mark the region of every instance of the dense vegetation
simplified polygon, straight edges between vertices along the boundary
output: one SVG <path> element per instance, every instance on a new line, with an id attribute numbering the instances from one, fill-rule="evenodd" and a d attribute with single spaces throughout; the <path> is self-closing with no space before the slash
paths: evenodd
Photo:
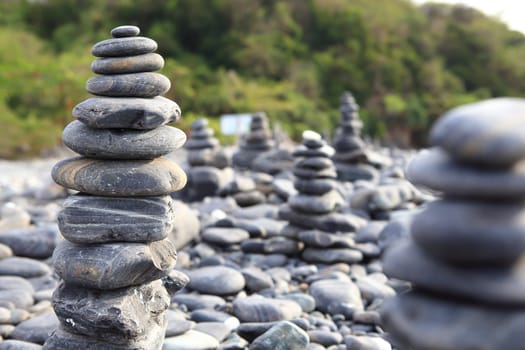
<path id="1" fill-rule="evenodd" d="M 110 29 L 120 24 L 134 24 L 140 26 L 144 35 L 154 38 L 159 44 L 159 51 L 167 60 L 162 72 L 172 80 L 172 88 L 167 95 L 183 106 L 185 127 L 196 116 L 216 117 L 223 113 L 248 112 L 262 110 L 294 136 L 308 126 L 331 133 L 337 121 L 339 98 L 344 89 L 352 91 L 362 108 L 361 113 L 370 135 L 405 146 L 424 145 L 426 131 L 431 122 L 445 110 L 458 104 L 493 96 L 525 96 L 525 36 L 471 8 L 434 4 L 417 7 L 406 0 L 138 0 L 5 0 L 0 2 L 0 121 L 3 125 L 0 140 L 0 157 L 15 157 L 33 154 L 60 142 L 60 131 L 71 118 L 71 108 L 88 96 L 84 89 L 85 81 L 90 77 L 91 47 L 97 41 L 108 38 Z"/>

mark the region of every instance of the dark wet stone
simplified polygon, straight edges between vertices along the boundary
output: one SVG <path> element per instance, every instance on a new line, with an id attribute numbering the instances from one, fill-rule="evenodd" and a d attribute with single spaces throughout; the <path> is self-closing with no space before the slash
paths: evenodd
<path id="1" fill-rule="evenodd" d="M 160 281 L 155 281 L 144 285 L 107 291 L 102 293 L 98 290 L 69 286 L 63 283 L 56 289 L 53 298 L 54 309 L 64 329 L 71 332 L 88 336 L 94 339 L 103 340 L 113 344 L 126 344 L 129 340 L 145 336 L 151 329 L 157 327 L 164 328 L 166 324 L 165 313 L 170 303 L 170 297 Z"/>
<path id="2" fill-rule="evenodd" d="M 173 270 L 168 273 L 168 275 L 162 278 L 162 282 L 165 288 L 171 296 L 172 295 L 184 288 L 189 282 L 189 276 L 182 272 L 177 270 Z"/>
<path id="3" fill-rule="evenodd" d="M 39 315 L 18 324 L 11 334 L 10 338 L 38 344 L 43 344 L 52 333 L 58 326 L 59 323 L 57 318 L 53 312 L 49 310 L 49 312 Z"/>
<path id="4" fill-rule="evenodd" d="M 256 267 L 248 267 L 241 270 L 246 282 L 246 287 L 249 291 L 253 293 L 266 289 L 274 287 L 274 283 L 270 275 L 260 269 Z"/>
<path id="5" fill-rule="evenodd" d="M 294 163 L 294 167 L 299 168 L 309 169 L 316 170 L 322 170 L 324 169 L 333 167 L 333 163 L 332 162 L 329 158 L 323 157 L 309 157 L 307 158 L 303 158 L 298 160 Z"/>
<path id="6" fill-rule="evenodd" d="M 412 236 L 417 244 L 430 254 L 440 259 L 456 264 L 476 265 L 508 264 L 520 257 L 525 249 L 525 210 L 521 202 L 497 202 L 497 203 L 466 200 L 445 199 L 429 203 L 426 209 L 414 217 L 412 225 Z"/>
<path id="7" fill-rule="evenodd" d="M 328 158 L 332 157 L 335 151 L 334 150 L 331 146 L 325 145 L 319 148 L 313 149 L 308 148 L 303 145 L 301 145 L 291 154 L 295 157 L 324 157 Z"/>
<path id="8" fill-rule="evenodd" d="M 233 195 L 233 197 L 238 205 L 241 207 L 246 207 L 255 205 L 263 203 L 267 200 L 265 196 L 262 192 L 253 190 L 255 191 L 241 192 L 237 193 Z"/>
<path id="9" fill-rule="evenodd" d="M 342 334 L 325 330 L 309 330 L 307 333 L 309 337 L 310 341 L 326 346 L 336 345 L 341 343 L 343 340 Z"/>
<path id="10" fill-rule="evenodd" d="M 62 139 L 65 145 L 75 152 L 90 158 L 123 160 L 132 159 L 152 159 L 165 155 L 174 151 L 182 146 L 186 140 L 186 135 L 182 130 L 169 126 L 162 126 L 148 131 L 140 130 L 118 129 L 99 129 L 91 128 L 79 121 L 74 121 L 67 125 L 62 134 Z"/>
<path id="11" fill-rule="evenodd" d="M 308 334 L 302 329 L 290 322 L 284 321 L 275 325 L 263 334 L 255 339 L 250 346 L 250 350 L 284 349 L 289 350 L 303 350 L 309 342 Z"/>
<path id="12" fill-rule="evenodd" d="M 63 160 L 57 163 L 52 170 L 52 178 L 59 184 L 67 188 L 95 195 L 110 196 L 152 196 L 169 194 L 182 188 L 186 183 L 186 176 L 183 170 L 175 163 L 170 160 L 162 158 L 146 161 L 137 160 L 119 161 L 100 160 L 78 157 Z"/>
<path id="13" fill-rule="evenodd" d="M 49 266 L 42 262 L 28 258 L 20 257 L 10 257 L 0 260 L 0 275 L 15 276 L 27 278 L 38 277 L 51 274 L 51 269 Z"/>
<path id="14" fill-rule="evenodd" d="M 337 176 L 340 181 L 347 181 L 368 180 L 373 181 L 379 177 L 379 171 L 372 166 L 367 164 L 351 164 L 336 162 L 335 166 L 337 170 Z"/>
<path id="15" fill-rule="evenodd" d="M 481 169 L 477 167 L 461 164 L 454 161 L 445 153 L 441 150 L 437 149 L 433 149 L 429 151 L 422 152 L 412 160 L 408 167 L 407 174 L 408 179 L 416 185 L 423 186 L 452 195 L 472 198 L 511 199 L 516 199 L 525 197 L 525 162 L 516 164 L 513 168 L 505 169 Z"/>
<path id="16" fill-rule="evenodd" d="M 167 327 L 165 335 L 166 337 L 170 337 L 179 335 L 184 333 L 191 329 L 195 326 L 195 322 L 187 320 L 181 312 L 177 312 L 168 308 L 167 313 Z"/>
<path id="17" fill-rule="evenodd" d="M 160 240 L 166 238 L 173 228 L 173 223 L 175 219 L 174 204 L 170 196 L 148 197 L 107 197 L 80 195 L 74 195 L 66 199 L 63 204 L 63 209 L 58 216 L 58 225 L 63 236 L 68 240 L 75 243 L 98 243 L 123 241 L 132 242 L 144 242 Z"/>
<path id="18" fill-rule="evenodd" d="M 171 86 L 170 80 L 163 75 L 158 73 L 145 72 L 139 73 L 97 76 L 90 78 L 86 83 L 86 90 L 95 95 L 114 97 L 135 97 L 146 98 L 158 96 L 167 92 Z"/>
<path id="19" fill-rule="evenodd" d="M 447 295 L 467 298 L 474 301 L 487 302 L 496 305 L 523 305 L 525 301 L 525 296 L 523 292 L 525 285 L 525 261 L 519 260 L 512 266 L 495 267 L 491 266 L 464 267 L 451 265 L 437 260 L 426 254 L 412 242 L 402 242 L 388 249 L 383 258 L 383 266 L 385 273 L 390 277 L 412 282 L 414 286 Z"/>
<path id="20" fill-rule="evenodd" d="M 116 38 L 125 37 L 131 37 L 139 35 L 140 31 L 140 28 L 136 26 L 130 25 L 121 25 L 123 26 L 119 26 L 112 29 L 111 32 L 112 37 Z"/>
<path id="21" fill-rule="evenodd" d="M 323 263 L 331 264 L 339 262 L 345 262 L 351 264 L 359 262 L 363 259 L 363 254 L 359 250 L 346 248 L 318 248 L 306 247 L 302 253 L 302 258 L 306 261 L 310 262 Z"/>
<path id="22" fill-rule="evenodd" d="M 525 158 L 525 100 L 517 98 L 506 97 L 487 100 L 460 106 L 451 110 L 442 116 L 434 125 L 430 134 L 430 141 L 432 145 L 441 147 L 454 158 L 463 162 L 496 167 L 508 167 Z"/>
<path id="23" fill-rule="evenodd" d="M 248 297 L 246 298 L 238 298 L 233 303 L 233 314 L 242 322 L 268 322 L 284 320 L 288 320 L 300 316 L 302 311 L 301 307 L 295 302 L 290 300 L 272 299 L 260 297 Z"/>
<path id="24" fill-rule="evenodd" d="M 391 299 L 384 304 L 381 311 L 383 324 L 393 338 L 407 348 L 426 350 L 471 349 L 495 349 L 518 350 L 523 348 L 525 320 L 525 313 L 522 308 L 499 308 L 486 305 L 465 303 L 456 301 L 449 298 L 440 299 L 414 292 L 410 292 Z"/>
<path id="25" fill-rule="evenodd" d="M 90 98 L 76 105 L 72 111 L 73 116 L 85 124 L 93 128 L 116 128 L 137 129 L 141 130 L 148 129 L 153 129 L 161 125 L 179 120 L 181 113 L 180 107 L 173 101 L 161 96 L 157 96 L 153 98 L 124 98 L 98 97 Z"/>
<path id="26" fill-rule="evenodd" d="M 0 242 L 8 246 L 16 256 L 38 259 L 44 259 L 51 256 L 56 245 L 58 235 L 58 231 L 55 226 L 49 226 L 45 227 L 34 227 L 15 229 L 0 233 Z"/>
<path id="27" fill-rule="evenodd" d="M 345 280 L 332 279 L 328 280 L 321 280 L 311 283 L 309 290 L 309 294 L 314 297 L 316 304 L 318 310 L 332 314 L 341 314 L 348 318 L 351 317 L 354 311 L 363 309 L 363 304 L 358 287 L 350 280 Z"/>
<path id="28" fill-rule="evenodd" d="M 334 191 L 330 191 L 322 195 L 310 195 L 299 193 L 288 198 L 288 203 L 290 207 L 294 210 L 305 213 L 310 214 L 326 214 L 336 210 L 344 205 L 344 200 L 338 192 Z"/>
<path id="29" fill-rule="evenodd" d="M 176 258 L 175 248 L 167 239 L 146 244 L 134 243 L 116 243 L 85 245 L 79 245 L 64 241 L 59 244 L 53 256 L 56 273 L 69 284 L 98 289 L 113 289 L 146 283 L 164 277 L 175 266 Z"/>
<path id="30" fill-rule="evenodd" d="M 41 345 L 30 342 L 22 341 L 20 340 L 8 339 L 6 340 L 0 341 L 0 350 L 41 350 L 42 346 Z"/>
<path id="31" fill-rule="evenodd" d="M 331 191 L 335 189 L 337 185 L 333 179 L 312 179 L 304 180 L 299 178 L 294 181 L 294 186 L 296 190 L 302 193 L 306 194 L 317 195 L 321 195 Z"/>
<path id="32" fill-rule="evenodd" d="M 293 167 L 292 173 L 297 177 L 301 179 L 308 179 L 306 180 L 315 179 L 333 179 L 337 178 L 336 169 L 333 167 L 317 170 L 305 168 L 301 168 Z"/>
<path id="33" fill-rule="evenodd" d="M 92 54 L 97 57 L 121 57 L 139 55 L 155 51 L 158 47 L 157 43 L 153 40 L 145 37 L 134 36 L 132 37 L 123 37 L 104 40 L 95 44 L 92 49 Z"/>
<path id="34" fill-rule="evenodd" d="M 113 58 L 113 57 L 100 58 L 92 62 L 91 67 L 92 71 L 97 74 L 119 74 L 143 72 L 152 72 L 163 68 L 164 64 L 164 59 L 159 54 L 153 53 L 148 53 L 146 54 L 133 56 Z"/>
<path id="35" fill-rule="evenodd" d="M 205 294 L 224 295 L 235 294 L 244 288 L 245 284 L 244 278 L 240 272 L 229 267 L 223 266 L 210 266 L 193 270 L 189 272 L 190 280 L 188 287 Z"/>
<path id="36" fill-rule="evenodd" d="M 221 245 L 227 245 L 238 244 L 244 241 L 250 237 L 249 233 L 245 230 L 238 228 L 211 227 L 206 229 L 200 234 L 203 240 L 209 243 Z"/>

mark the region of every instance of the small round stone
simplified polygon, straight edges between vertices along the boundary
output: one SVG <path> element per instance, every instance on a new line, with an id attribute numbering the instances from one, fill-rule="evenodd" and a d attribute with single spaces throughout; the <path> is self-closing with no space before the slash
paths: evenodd
<path id="1" fill-rule="evenodd" d="M 186 183 L 186 176 L 183 170 L 174 162 L 163 158 L 158 158 L 150 161 L 140 160 L 106 160 L 99 160 L 79 157 L 62 160 L 55 165 L 52 170 L 52 176 L 55 182 L 67 188 L 95 195 L 108 196 L 152 196 L 169 194 L 183 188 Z"/>
<path id="2" fill-rule="evenodd" d="M 157 158 L 172 152 L 181 147 L 186 142 L 186 135 L 182 130 L 169 126 L 162 126 L 148 131 L 123 129 L 97 129 L 88 127 L 83 123 L 77 120 L 67 125 L 62 134 L 62 140 L 66 146 L 77 153 L 87 157 L 99 159 L 118 159 L 122 160 L 133 159 L 150 159 Z"/>
<path id="3" fill-rule="evenodd" d="M 114 97 L 135 97 L 148 98 L 158 96 L 167 92 L 171 86 L 170 80 L 162 74 L 146 72 L 144 73 L 122 74 L 97 76 L 89 79 L 86 84 L 86 90 L 95 95 Z"/>
<path id="4" fill-rule="evenodd" d="M 119 26 L 112 29 L 111 32 L 112 37 L 116 38 L 125 37 L 129 37 L 136 36 L 140 34 L 140 28 L 136 26 L 130 25 L 121 25 L 123 26 Z"/>
<path id="5" fill-rule="evenodd" d="M 99 42 L 92 47 L 92 54 L 97 57 L 121 57 L 138 55 L 153 52 L 158 48 L 157 42 L 149 38 L 136 36 L 134 37 L 128 37 L 109 39 Z"/>
<path id="6" fill-rule="evenodd" d="M 245 280 L 242 274 L 238 271 L 229 267 L 223 266 L 208 266 L 210 267 L 205 267 L 194 270 L 189 273 L 190 279 L 188 286 L 190 288 L 205 294 L 224 295 L 235 294 L 244 288 L 245 284 Z"/>
<path id="7" fill-rule="evenodd" d="M 206 229 L 202 232 L 201 236 L 204 241 L 214 244 L 223 245 L 227 245 L 238 244 L 246 240 L 250 237 L 249 233 L 245 230 L 238 228 L 211 227 Z"/>
<path id="8" fill-rule="evenodd" d="M 289 320 L 300 316 L 302 312 L 301 307 L 295 302 L 291 300 L 273 299 L 255 296 L 244 298 L 237 298 L 233 303 L 233 314 L 242 322 L 268 322 L 285 320 Z"/>
<path id="9" fill-rule="evenodd" d="M 148 53 L 140 55 L 114 58 L 113 57 L 101 58 L 92 62 L 91 67 L 92 71 L 97 74 L 118 74 L 144 72 L 152 72 L 161 69 L 164 65 L 164 59 L 158 53 Z"/>

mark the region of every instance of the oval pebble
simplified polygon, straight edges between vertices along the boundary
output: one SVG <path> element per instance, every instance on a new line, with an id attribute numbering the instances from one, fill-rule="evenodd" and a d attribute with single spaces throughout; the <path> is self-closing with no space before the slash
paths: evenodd
<path id="1" fill-rule="evenodd" d="M 158 47 L 157 43 L 152 39 L 144 37 L 135 36 L 133 37 L 128 37 L 116 38 L 104 40 L 95 44 L 92 49 L 92 54 L 97 57 L 118 57 L 138 55 L 155 51 Z"/>
<path id="2" fill-rule="evenodd" d="M 110 57 L 100 58 L 92 62 L 91 69 L 95 74 L 119 74 L 143 72 L 151 72 L 162 69 L 164 65 L 164 61 L 163 57 L 156 53 L 148 53 L 140 55 L 123 57 Z"/>
<path id="3" fill-rule="evenodd" d="M 97 76 L 89 79 L 86 83 L 86 90 L 95 95 L 114 97 L 135 97 L 148 98 L 158 96 L 167 92 L 171 86 L 170 80 L 163 75 L 158 73 L 145 72 L 139 73 Z"/>

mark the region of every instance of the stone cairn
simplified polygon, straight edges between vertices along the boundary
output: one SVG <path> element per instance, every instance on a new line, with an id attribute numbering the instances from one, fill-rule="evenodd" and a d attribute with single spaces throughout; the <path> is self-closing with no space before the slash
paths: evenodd
<path id="1" fill-rule="evenodd" d="M 232 159 L 234 167 L 247 169 L 251 168 L 252 164 L 257 156 L 269 151 L 273 148 L 274 144 L 272 139 L 267 116 L 262 112 L 258 112 L 253 115 L 250 125 L 250 131 L 242 139 L 239 151 L 234 154 Z"/>
<path id="2" fill-rule="evenodd" d="M 72 111 L 77 119 L 64 128 L 63 137 L 64 144 L 81 156 L 58 162 L 52 170 L 52 178 L 60 185 L 80 192 L 66 200 L 58 218 L 59 229 L 66 240 L 58 244 L 53 256 L 54 268 L 61 281 L 53 296 L 53 307 L 61 325 L 44 345 L 44 349 L 161 349 L 167 324 L 166 311 L 170 303 L 170 294 L 181 288 L 188 278 L 173 270 L 176 260 L 176 250 L 166 237 L 173 227 L 174 213 L 170 193 L 180 189 L 186 184 L 186 176 L 180 167 L 163 156 L 182 146 L 186 139 L 183 131 L 163 124 L 177 120 L 182 113 L 176 103 L 160 96 L 170 89 L 170 82 L 165 76 L 152 72 L 163 68 L 164 59 L 154 52 L 158 44 L 151 39 L 139 36 L 140 28 L 133 26 L 121 26 L 111 30 L 112 38 L 95 44 L 92 50 L 93 56 L 100 57 L 92 63 L 92 71 L 100 75 L 87 80 L 87 91 L 97 96 L 79 103 Z"/>
<path id="3" fill-rule="evenodd" d="M 213 196 L 230 181 L 233 175 L 230 167 L 230 160 L 224 152 L 220 148 L 219 141 L 215 138 L 213 129 L 209 128 L 207 119 L 202 118 L 195 121 L 191 124 L 191 129 L 190 138 L 185 145 L 188 162 L 191 168 L 188 171 L 188 184 L 184 192 L 185 197 L 191 201 L 198 201 L 203 199 L 208 196 Z"/>
<path id="4" fill-rule="evenodd" d="M 341 118 L 339 122 L 339 128 L 337 128 L 334 136 L 333 145 L 335 152 L 332 158 L 337 169 L 338 178 L 343 181 L 353 181 L 361 179 L 368 180 L 372 180 L 378 178 L 378 171 L 371 165 L 367 163 L 367 157 L 366 146 L 360 135 L 363 125 L 358 113 L 359 106 L 350 92 L 344 92 L 341 98 L 341 104 L 340 108 Z"/>
<path id="5" fill-rule="evenodd" d="M 525 250 L 525 100 L 516 98 L 497 98 L 455 108 L 440 118 L 431 130 L 430 143 L 434 148 L 419 155 L 409 165 L 408 176 L 414 183 L 442 193 L 442 198 L 431 202 L 412 220 L 411 239 L 390 248 L 384 257 L 384 271 L 392 277 L 413 283 L 413 290 L 392 299 L 384 305 L 382 312 L 383 323 L 390 335 L 402 348 L 423 350 L 500 349 L 512 350 L 523 349 L 525 317 L 525 266 L 523 257 Z"/>

